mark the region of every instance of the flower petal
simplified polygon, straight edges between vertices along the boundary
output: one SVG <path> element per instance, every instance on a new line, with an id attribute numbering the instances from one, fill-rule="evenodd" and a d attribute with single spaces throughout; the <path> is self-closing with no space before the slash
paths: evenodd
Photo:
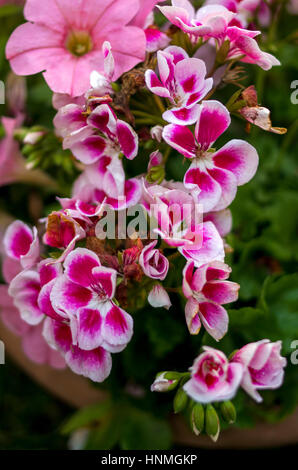
<path id="1" fill-rule="evenodd" d="M 164 127 L 163 132 L 163 138 L 166 142 L 168 144 L 179 152 L 187 158 L 194 158 L 196 151 L 196 145 L 194 137 L 191 131 L 186 127 L 179 125 L 171 124 Z"/>
<path id="2" fill-rule="evenodd" d="M 256 172 L 259 160 L 257 152 L 253 146 L 243 140 L 234 139 L 229 142 L 213 155 L 214 164 L 218 167 L 228 170 L 234 174 L 237 180 L 237 185 L 243 185 L 252 179 Z"/>
<path id="3" fill-rule="evenodd" d="M 61 309 L 71 315 L 75 315 L 80 307 L 84 307 L 88 305 L 92 298 L 92 294 L 91 290 L 90 290 L 71 281 L 70 281 L 66 275 L 62 275 L 56 279 L 56 280 L 50 295 L 52 305 L 54 309 L 57 313 L 61 312 Z"/>
<path id="4" fill-rule="evenodd" d="M 218 342 L 227 332 L 228 328 L 228 321 L 229 321 L 227 313 L 225 309 L 219 305 L 211 302 L 201 302 L 199 305 L 200 316 L 203 324 L 208 333 Z"/>
<path id="5" fill-rule="evenodd" d="M 207 150 L 220 136 L 229 126 L 231 121 L 230 114 L 226 107 L 218 101 L 213 100 L 209 100 L 203 102 L 201 106 L 200 115 L 196 126 L 195 133 L 198 142 L 203 150 Z"/>
<path id="6" fill-rule="evenodd" d="M 64 264 L 65 273 L 69 280 L 82 286 L 87 287 L 93 284 L 93 277 L 92 272 L 93 268 L 100 266 L 100 262 L 98 257 L 95 253 L 90 250 L 83 248 L 77 248 L 70 253 L 66 258 Z"/>
<path id="7" fill-rule="evenodd" d="M 137 156 L 138 150 L 138 137 L 136 133 L 129 124 L 121 120 L 117 120 L 117 135 L 120 145 L 122 151 L 127 158 L 131 160 Z"/>
<path id="8" fill-rule="evenodd" d="M 194 161 L 186 172 L 184 178 L 184 185 L 187 189 L 192 190 L 198 190 L 196 193 L 196 199 L 198 203 L 203 205 L 203 211 L 207 212 L 213 209 L 219 202 L 222 195 L 222 190 L 220 184 L 206 171 L 200 169 L 196 161 Z"/>
<path id="9" fill-rule="evenodd" d="M 109 344 L 112 346 L 126 345 L 131 339 L 133 334 L 133 320 L 131 316 L 121 308 L 110 302 L 106 302 L 100 306 L 100 312 L 104 317 L 104 321 L 102 327 L 102 336 L 107 344 Z"/>
<path id="10" fill-rule="evenodd" d="M 41 322 L 44 317 L 38 306 L 37 302 L 40 289 L 40 284 L 38 272 L 31 270 L 23 271 L 14 278 L 10 284 L 8 293 L 14 300 L 14 305 L 19 309 L 21 317 L 24 321 L 31 325 L 36 325 Z"/>
<path id="11" fill-rule="evenodd" d="M 102 339 L 101 330 L 103 321 L 101 316 L 99 310 L 90 308 L 81 308 L 78 313 L 78 345 L 80 349 L 87 350 L 91 350 L 96 348 L 102 345 L 103 337 Z"/>
<path id="12" fill-rule="evenodd" d="M 225 304 L 236 301 L 238 297 L 238 292 L 240 287 L 239 284 L 229 281 L 212 281 L 206 283 L 202 290 L 202 292 L 207 299 L 211 300 L 216 303 L 221 304 Z"/>

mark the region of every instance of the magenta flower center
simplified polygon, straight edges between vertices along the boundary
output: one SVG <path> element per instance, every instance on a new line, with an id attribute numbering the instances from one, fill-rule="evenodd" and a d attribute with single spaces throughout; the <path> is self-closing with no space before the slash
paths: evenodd
<path id="1" fill-rule="evenodd" d="M 87 31 L 71 31 L 68 35 L 66 41 L 66 48 L 75 56 L 79 57 L 84 55 L 91 51 L 93 47 L 93 44 L 92 39 L 90 35 Z"/>

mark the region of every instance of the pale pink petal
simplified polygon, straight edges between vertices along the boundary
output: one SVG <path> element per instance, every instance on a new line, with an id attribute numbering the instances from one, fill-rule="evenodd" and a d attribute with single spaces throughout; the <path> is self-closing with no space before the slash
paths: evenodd
<path id="1" fill-rule="evenodd" d="M 144 32 L 140 29 L 133 26 L 128 26 L 123 28 L 119 28 L 109 32 L 106 38 L 111 44 L 115 61 L 115 73 L 113 79 L 115 80 L 125 72 L 131 69 L 145 58 L 146 40 Z"/>
<path id="2" fill-rule="evenodd" d="M 211 302 L 201 302 L 199 305 L 200 316 L 203 324 L 208 333 L 218 342 L 226 333 L 228 329 L 228 321 L 229 321 L 227 313 L 225 309 L 219 305 Z"/>
<path id="3" fill-rule="evenodd" d="M 222 237 L 224 237 L 230 233 L 232 228 L 232 215 L 230 209 L 225 209 L 223 210 L 214 212 L 210 212 L 204 215 L 204 221 L 211 221 L 216 227 L 219 233 Z"/>
<path id="4" fill-rule="evenodd" d="M 53 66 L 58 57 L 63 57 L 67 54 L 63 47 L 63 32 L 59 32 L 51 30 L 44 26 L 30 23 L 26 23 L 21 25 L 13 32 L 8 41 L 6 47 L 6 56 L 10 63 L 12 68 L 16 74 L 23 75 L 31 75 L 45 70 L 49 67 Z"/>
<path id="5" fill-rule="evenodd" d="M 170 98 L 170 94 L 169 90 L 165 87 L 163 85 L 158 78 L 156 74 L 153 70 L 150 69 L 145 72 L 145 78 L 146 84 L 149 90 L 153 93 L 159 96 L 166 98 Z"/>

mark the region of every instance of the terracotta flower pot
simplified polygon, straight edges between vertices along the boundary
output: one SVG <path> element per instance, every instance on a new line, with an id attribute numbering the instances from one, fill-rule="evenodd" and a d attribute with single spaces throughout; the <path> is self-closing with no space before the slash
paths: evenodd
<path id="1" fill-rule="evenodd" d="M 263 423 L 258 424 L 254 429 L 245 429 L 231 428 L 221 433 L 220 437 L 217 443 L 213 443 L 207 436 L 201 436 L 197 437 L 191 432 L 182 418 L 177 416 L 172 416 L 170 420 L 173 432 L 175 443 L 185 446 L 207 448 L 217 448 L 244 449 L 253 448 L 276 447 L 298 443 L 298 409 L 296 412 L 282 421 L 274 425 Z M 105 392 L 99 390 L 93 387 L 89 380 L 74 374 L 69 369 L 63 370 L 57 370 L 45 365 L 38 365 L 30 361 L 23 352 L 21 345 L 20 339 L 4 327 L 0 321 L 0 338 L 5 344 L 6 353 L 33 379 L 51 393 L 73 407 L 80 408 L 101 401 L 107 396 Z"/>

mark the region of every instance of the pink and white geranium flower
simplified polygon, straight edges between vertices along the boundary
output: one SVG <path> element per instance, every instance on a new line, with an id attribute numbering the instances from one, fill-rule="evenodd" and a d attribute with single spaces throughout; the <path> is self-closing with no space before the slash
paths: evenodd
<path id="1" fill-rule="evenodd" d="M 192 4 L 187 0 L 172 0 L 172 6 L 163 6 L 159 8 L 168 20 L 188 34 L 193 43 L 197 43 L 199 37 L 205 40 L 212 39 L 216 40 L 219 48 L 227 39 L 230 44 L 230 49 L 226 59 L 231 59 L 237 57 L 240 61 L 253 63 L 258 65 L 266 71 L 275 65 L 280 65 L 280 62 L 272 55 L 266 52 L 260 50 L 255 38 L 261 31 L 254 31 L 242 28 L 241 22 L 239 23 L 236 13 L 228 10 L 225 6 L 217 4 L 208 4 L 200 8 L 196 12 Z"/>
<path id="2" fill-rule="evenodd" d="M 112 300 L 115 294 L 117 275 L 116 270 L 102 266 L 97 255 L 88 249 L 78 248 L 68 254 L 64 262 L 64 274 L 56 279 L 50 294 L 52 306 L 59 313 L 62 309 L 70 318 L 74 317 L 77 321 L 77 343 L 79 348 L 89 351 L 101 347 L 111 352 L 118 352 L 123 350 L 132 337 L 133 329 L 133 321 L 130 315 L 115 304 Z"/>
<path id="3" fill-rule="evenodd" d="M 94 70 L 102 70 L 104 58 L 102 51 L 102 45 L 106 40 L 111 43 L 116 61 L 115 79 L 144 59 L 145 54 L 146 42 L 144 31 L 139 27 L 127 25 L 139 11 L 139 0 L 80 0 L 75 8 L 71 0 L 58 0 L 54 2 L 50 0 L 27 0 L 24 10 L 24 15 L 28 22 L 20 26 L 14 31 L 7 44 L 6 55 L 15 73 L 21 75 L 29 75 L 42 72 L 50 88 L 55 92 L 68 94 L 74 97 L 79 96 L 86 92 L 89 86 L 90 73 Z"/>
<path id="4" fill-rule="evenodd" d="M 286 359 L 280 355 L 281 347 L 282 345 L 280 341 L 273 343 L 266 339 L 256 342 L 250 343 L 238 350 L 231 360 L 235 363 L 241 364 L 244 368 L 244 372 L 241 384 L 242 388 L 253 398 L 258 402 L 262 402 L 262 398 L 258 392 L 258 390 L 270 389 L 276 389 L 282 385 L 284 374 L 284 368 L 286 365 Z"/>
<path id="5" fill-rule="evenodd" d="M 20 262 L 21 266 L 24 268 L 31 268 L 38 260 L 40 256 L 40 252 L 39 241 L 36 227 L 34 227 L 32 231 L 31 228 L 21 221 L 15 220 L 7 229 L 3 239 L 3 243 L 6 254 L 11 258 Z"/>
<path id="6" fill-rule="evenodd" d="M 200 403 L 208 403 L 216 401 L 223 401 L 232 399 L 235 395 L 241 381 L 243 373 L 243 365 L 229 362 L 223 352 L 210 347 L 204 346 L 204 352 L 197 357 L 191 369 L 191 378 L 183 387 L 184 391 L 194 400 Z"/>
<path id="7" fill-rule="evenodd" d="M 195 137 L 188 127 L 175 124 L 168 125 L 164 128 L 163 137 L 165 141 L 185 157 L 193 161 L 184 177 L 184 184 L 187 189 L 193 191 L 205 212 L 224 209 L 234 200 L 237 190 L 237 186 L 247 183 L 255 174 L 258 164 L 258 155 L 254 147 L 243 140 L 233 139 L 216 152 L 211 146 L 230 125 L 231 119 L 228 109 L 218 101 L 210 100 L 203 102 L 200 106 L 199 116 L 195 128 Z"/>
<path id="8" fill-rule="evenodd" d="M 185 311 L 187 325 L 191 334 L 198 334 L 200 330 L 202 321 L 205 328 L 212 337 L 218 341 L 226 334 L 228 327 L 228 316 L 226 311 L 221 305 L 236 301 L 238 297 L 238 291 L 240 286 L 236 283 L 227 280 L 231 272 L 231 268 L 222 262 L 216 261 L 202 266 L 194 271 L 194 261 L 189 261 L 186 265 L 183 272 L 183 292 L 187 300 Z"/>
<path id="9" fill-rule="evenodd" d="M 153 70 L 147 70 L 145 74 L 146 84 L 150 91 L 155 94 L 164 98 L 167 98 L 172 106 L 172 108 L 163 113 L 163 118 L 168 122 L 185 125 L 192 124 L 197 120 L 199 112 L 199 107 L 197 103 L 203 99 L 212 88 L 213 78 L 206 78 L 206 68 L 205 64 L 202 60 L 195 58 L 190 58 L 183 48 L 171 46 L 162 51 L 157 52 L 157 57 L 160 80 Z"/>
<path id="10" fill-rule="evenodd" d="M 136 157 L 138 150 L 138 139 L 137 135 L 130 125 L 124 121 L 118 119 L 110 107 L 106 104 L 97 106 L 93 112 L 86 118 L 85 110 L 74 104 L 70 104 L 65 107 L 60 109 L 54 120 L 55 125 L 64 139 L 63 143 L 64 147 L 70 149 L 76 158 L 85 164 L 91 164 L 97 162 L 101 156 L 118 156 L 121 151 L 130 160 Z"/>

